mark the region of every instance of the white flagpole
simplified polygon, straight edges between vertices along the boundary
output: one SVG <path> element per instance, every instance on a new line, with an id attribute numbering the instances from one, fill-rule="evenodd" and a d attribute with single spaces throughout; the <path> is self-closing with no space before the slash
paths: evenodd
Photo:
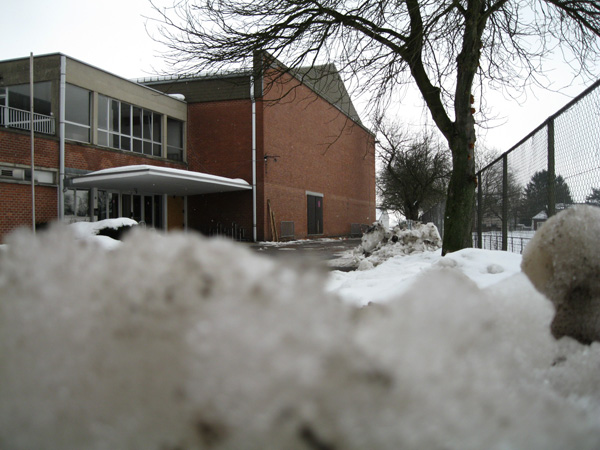
<path id="1" fill-rule="evenodd" d="M 35 234 L 36 223 L 35 192 L 35 174 L 34 151 L 34 81 L 33 54 L 31 51 L 30 56 L 30 130 L 31 152 L 31 186 L 32 208 L 32 225 L 33 233 Z"/>

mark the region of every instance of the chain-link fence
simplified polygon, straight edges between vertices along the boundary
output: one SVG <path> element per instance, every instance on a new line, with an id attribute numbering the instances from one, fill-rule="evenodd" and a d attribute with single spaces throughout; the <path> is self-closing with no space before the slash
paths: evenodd
<path id="1" fill-rule="evenodd" d="M 600 79 L 547 120 L 517 144 L 479 172 L 476 211 L 472 246 L 481 248 L 505 250 L 521 253 L 534 232 L 552 215 L 572 205 L 585 203 L 600 206 Z"/>

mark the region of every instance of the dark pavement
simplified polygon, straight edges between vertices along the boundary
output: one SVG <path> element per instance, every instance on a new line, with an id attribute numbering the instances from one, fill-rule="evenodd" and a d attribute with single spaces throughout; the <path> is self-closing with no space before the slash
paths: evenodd
<path id="1" fill-rule="evenodd" d="M 258 253 L 275 258 L 279 258 L 293 262 L 314 264 L 321 265 L 329 270 L 336 270 L 349 271 L 356 268 L 348 258 L 340 258 L 344 252 L 357 248 L 361 242 L 361 238 L 342 238 L 340 239 L 323 239 L 292 241 L 288 243 L 282 243 L 263 242 L 249 245 L 251 248 Z"/>

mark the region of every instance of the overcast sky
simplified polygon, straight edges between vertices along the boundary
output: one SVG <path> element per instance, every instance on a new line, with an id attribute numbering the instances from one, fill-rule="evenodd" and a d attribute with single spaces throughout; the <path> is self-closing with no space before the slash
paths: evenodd
<path id="1" fill-rule="evenodd" d="M 160 58 L 161 47 L 147 33 L 148 17 L 155 17 L 148 0 L 107 0 L 97 1 L 75 0 L 2 0 L 2 44 L 0 48 L 0 60 L 27 57 L 32 51 L 35 55 L 59 52 L 126 78 L 133 78 L 151 75 L 167 69 Z M 557 68 L 550 76 L 561 93 L 536 90 L 520 100 L 522 105 L 497 93 L 488 93 L 486 101 L 498 118 L 494 123 L 496 128 L 486 132 L 480 131 L 479 140 L 487 146 L 503 151 L 508 149 L 591 83 L 573 82 L 563 69 Z M 417 129 L 422 122 L 429 120 L 428 114 L 422 114 L 415 98 L 407 98 L 402 103 L 400 117 Z M 174 0 L 155 0 L 156 5 L 164 6 L 172 4 Z"/>

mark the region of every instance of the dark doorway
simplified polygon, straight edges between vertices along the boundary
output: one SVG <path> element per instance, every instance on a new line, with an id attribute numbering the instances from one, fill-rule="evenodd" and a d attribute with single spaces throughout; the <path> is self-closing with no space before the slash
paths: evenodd
<path id="1" fill-rule="evenodd" d="M 314 235 L 323 234 L 323 196 L 307 195 L 307 211 L 308 233 L 310 235 Z"/>

